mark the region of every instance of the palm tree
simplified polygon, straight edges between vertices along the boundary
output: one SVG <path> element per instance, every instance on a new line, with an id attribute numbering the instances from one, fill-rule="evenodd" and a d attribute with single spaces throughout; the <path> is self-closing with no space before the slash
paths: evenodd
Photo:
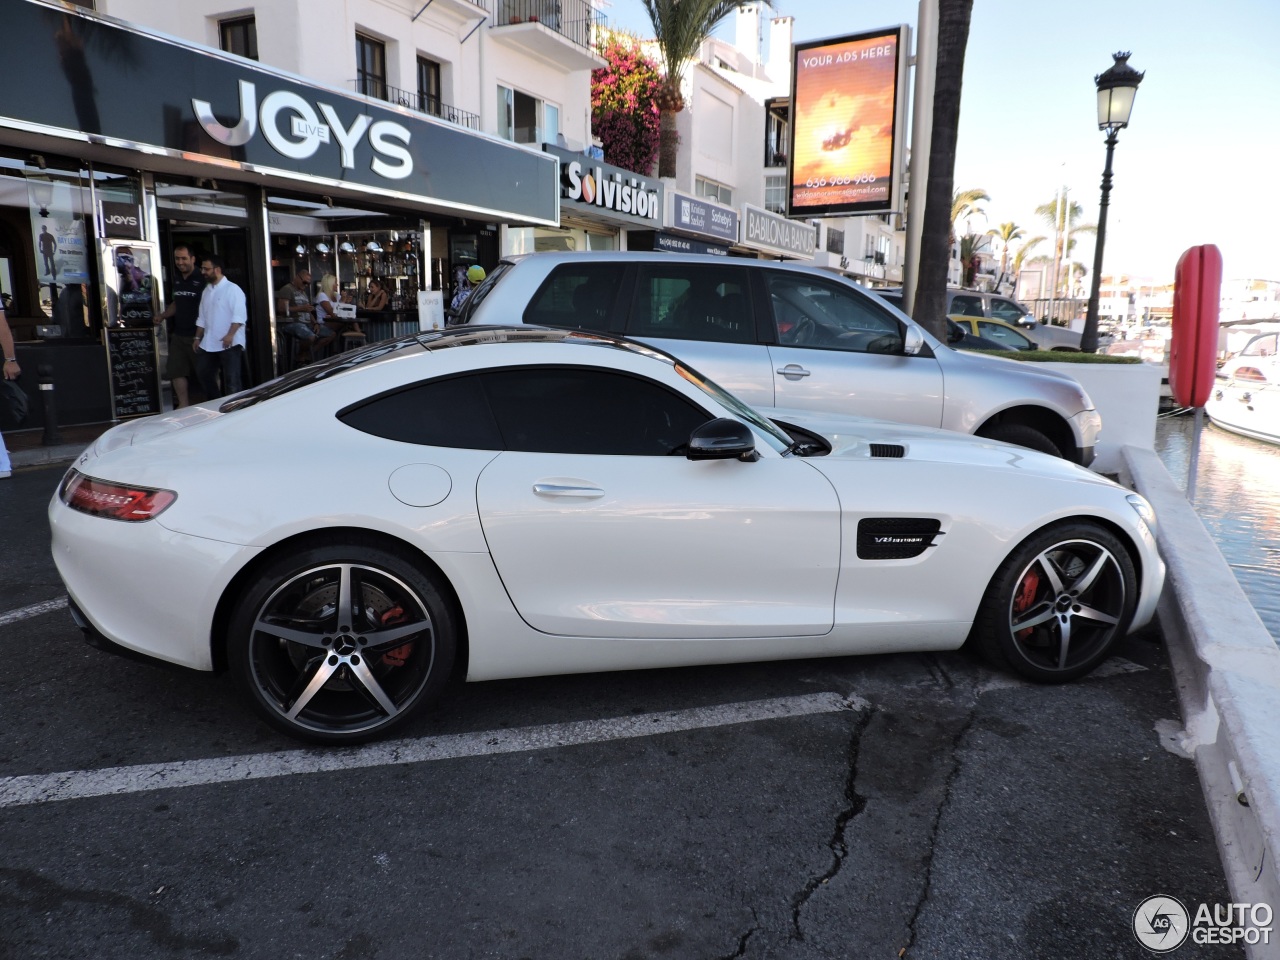
<path id="1" fill-rule="evenodd" d="M 1028 259 L 1035 247 L 1044 242 L 1046 238 L 1042 236 L 1036 236 L 1025 241 L 1019 248 L 1013 257 L 1012 268 L 1015 276 L 1019 274 L 1024 262 L 1034 262 L 1037 258 Z M 1047 262 L 1048 258 L 1042 258 Z"/>
<path id="2" fill-rule="evenodd" d="M 985 236 L 971 233 L 966 233 L 960 240 L 960 249 L 959 254 L 962 267 L 962 285 L 968 287 L 973 285 L 981 251 L 986 242 Z"/>
<path id="3" fill-rule="evenodd" d="M 684 109 L 682 84 L 686 67 L 696 56 L 702 44 L 721 21 L 739 6 L 739 0 L 642 0 L 652 25 L 665 70 L 665 74 L 657 99 L 660 115 L 659 177 L 675 177 L 678 140 L 675 116 Z"/>
<path id="4" fill-rule="evenodd" d="M 1009 249 L 1012 241 L 1025 235 L 1023 229 L 1012 222 L 1001 223 L 998 228 L 987 230 L 987 236 L 1001 239 L 1001 257 L 1000 272 L 1002 278 L 1008 274 L 1009 260 Z"/>
<path id="5" fill-rule="evenodd" d="M 1082 224 L 1076 223 L 1084 213 L 1080 204 L 1074 201 L 1066 201 L 1062 196 L 1056 196 L 1053 200 L 1035 207 L 1035 212 L 1046 225 L 1055 231 L 1055 250 L 1053 258 L 1055 286 L 1051 296 L 1057 297 L 1062 262 L 1065 254 L 1069 253 L 1071 244 L 1068 239 L 1073 234 L 1083 232 L 1096 232 L 1096 227 L 1091 224 Z"/>
<path id="6" fill-rule="evenodd" d="M 945 342 L 946 291 L 954 208 L 954 170 L 964 62 L 974 0 L 939 0 L 937 57 L 928 180 L 924 187 L 924 207 L 917 287 L 913 309 L 915 319 Z"/>
<path id="7" fill-rule="evenodd" d="M 990 201 L 990 197 L 982 188 L 973 188 L 962 191 L 957 191 L 953 194 L 951 212 L 951 242 L 955 242 L 955 225 L 959 220 L 978 215 L 986 215 L 978 203 L 984 201 Z"/>

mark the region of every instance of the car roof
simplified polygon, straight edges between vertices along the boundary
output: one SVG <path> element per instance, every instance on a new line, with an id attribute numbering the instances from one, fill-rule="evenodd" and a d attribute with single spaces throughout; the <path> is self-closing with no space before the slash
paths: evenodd
<path id="1" fill-rule="evenodd" d="M 606 333 L 568 328 L 554 328 L 531 325 L 476 325 L 421 333 L 373 344 L 363 349 L 350 351 L 295 370 L 236 395 L 219 406 L 221 412 L 231 412 L 336 376 L 354 369 L 384 362 L 409 350 L 432 352 L 448 349 L 497 343 L 512 344 L 569 343 L 625 352 L 673 364 L 680 363 L 675 357 L 654 346 Z"/>
<path id="2" fill-rule="evenodd" d="M 544 251 L 531 254 L 504 256 L 501 261 L 517 266 L 531 263 L 553 266 L 560 263 L 643 262 L 706 264 L 720 266 L 746 266 L 814 274 L 852 282 L 850 278 L 834 270 L 823 268 L 811 262 L 768 260 L 701 254 L 672 253 L 661 251 Z"/>

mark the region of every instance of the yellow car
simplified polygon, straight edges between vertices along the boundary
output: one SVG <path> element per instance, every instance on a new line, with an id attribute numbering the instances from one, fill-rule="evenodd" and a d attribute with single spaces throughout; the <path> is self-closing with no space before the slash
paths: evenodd
<path id="1" fill-rule="evenodd" d="M 1017 328 L 1012 325 L 999 320 L 961 315 L 950 315 L 949 319 L 955 322 L 968 334 L 1001 344 L 1005 350 L 1039 350 L 1038 344 Z"/>

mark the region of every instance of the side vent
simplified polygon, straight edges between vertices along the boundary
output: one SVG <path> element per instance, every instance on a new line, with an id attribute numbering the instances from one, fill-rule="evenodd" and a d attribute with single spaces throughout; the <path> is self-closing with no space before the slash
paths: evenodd
<path id="1" fill-rule="evenodd" d="M 860 559 L 875 560 L 886 560 L 914 558 L 924 553 L 933 543 L 934 538 L 939 534 L 941 523 L 938 519 L 914 518 L 864 518 L 859 523 L 857 533 L 857 555 Z"/>
<path id="2" fill-rule="evenodd" d="M 873 458 L 901 458 L 905 456 L 905 447 L 896 444 L 870 443 L 870 456 Z"/>

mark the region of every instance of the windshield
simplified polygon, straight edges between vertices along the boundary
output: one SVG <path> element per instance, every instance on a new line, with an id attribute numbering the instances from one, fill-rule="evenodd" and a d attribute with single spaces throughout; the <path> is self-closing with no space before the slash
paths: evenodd
<path id="1" fill-rule="evenodd" d="M 681 363 L 677 362 L 673 365 L 679 375 L 711 397 L 718 403 L 755 428 L 775 451 L 781 454 L 790 451 L 793 444 L 793 439 L 774 423 L 764 418 L 760 414 L 714 382 Z"/>

